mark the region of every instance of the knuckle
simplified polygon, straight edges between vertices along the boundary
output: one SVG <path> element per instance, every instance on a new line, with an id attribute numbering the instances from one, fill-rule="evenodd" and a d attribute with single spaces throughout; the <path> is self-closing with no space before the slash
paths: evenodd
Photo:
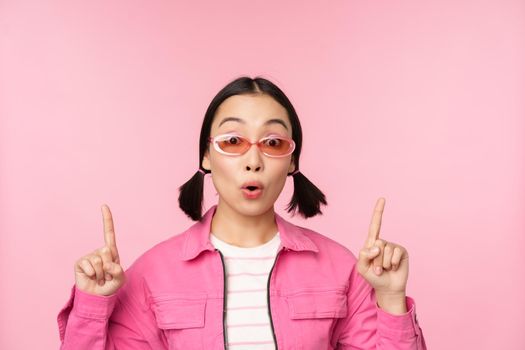
<path id="1" fill-rule="evenodd" d="M 384 240 L 380 239 L 377 239 L 374 244 L 377 246 L 382 248 L 385 244 Z"/>
<path id="2" fill-rule="evenodd" d="M 79 266 L 83 271 L 89 275 L 91 275 L 92 271 L 93 271 L 93 267 L 91 263 L 87 260 L 86 261 L 85 259 L 81 261 Z"/>

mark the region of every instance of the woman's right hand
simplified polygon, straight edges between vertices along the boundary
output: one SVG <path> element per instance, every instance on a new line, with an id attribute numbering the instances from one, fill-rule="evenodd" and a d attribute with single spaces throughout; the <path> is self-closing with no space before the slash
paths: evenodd
<path id="1" fill-rule="evenodd" d="M 126 281 L 124 271 L 120 264 L 119 256 L 116 244 L 114 228 L 112 216 L 108 206 L 104 204 L 102 207 L 105 245 L 89 254 L 88 254 L 77 260 L 74 266 L 76 285 L 77 288 L 87 293 L 104 296 L 108 296 L 115 293 Z"/>

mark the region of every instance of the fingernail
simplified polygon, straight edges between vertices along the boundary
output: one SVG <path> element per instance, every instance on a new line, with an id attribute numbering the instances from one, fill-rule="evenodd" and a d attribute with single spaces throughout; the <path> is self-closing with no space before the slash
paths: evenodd
<path id="1" fill-rule="evenodd" d="M 382 268 L 380 266 L 376 266 L 375 269 L 376 274 L 379 275 L 381 274 Z"/>

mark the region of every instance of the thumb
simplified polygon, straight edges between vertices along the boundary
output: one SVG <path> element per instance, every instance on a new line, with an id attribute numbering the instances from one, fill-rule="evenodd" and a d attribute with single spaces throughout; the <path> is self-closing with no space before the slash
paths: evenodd
<path id="1" fill-rule="evenodd" d="M 374 246 L 370 248 L 364 248 L 360 250 L 358 263 L 361 268 L 362 271 L 366 271 L 369 267 L 371 263 L 371 262 L 375 257 L 379 255 L 380 251 L 379 247 L 375 246 Z"/>
<path id="2" fill-rule="evenodd" d="M 103 267 L 104 271 L 110 274 L 113 278 L 113 280 L 120 281 L 124 279 L 124 272 L 121 266 L 120 265 L 113 262 L 106 262 Z"/>
<path id="3" fill-rule="evenodd" d="M 380 250 L 378 246 L 374 246 L 370 248 L 363 248 L 360 253 L 360 257 L 364 259 L 365 260 L 371 260 L 375 258 L 380 252 Z"/>

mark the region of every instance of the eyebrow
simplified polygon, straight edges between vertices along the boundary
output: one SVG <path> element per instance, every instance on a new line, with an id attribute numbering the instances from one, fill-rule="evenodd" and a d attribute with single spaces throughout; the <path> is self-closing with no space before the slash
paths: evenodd
<path id="1" fill-rule="evenodd" d="M 287 131 L 288 129 L 288 128 L 283 120 L 278 118 L 272 118 L 274 119 L 270 119 L 265 122 L 264 125 L 277 124 L 281 124 Z M 242 119 L 237 117 L 227 117 L 221 121 L 218 127 L 219 127 L 226 122 L 231 121 L 235 121 L 244 124 L 246 124 L 245 120 Z"/>

